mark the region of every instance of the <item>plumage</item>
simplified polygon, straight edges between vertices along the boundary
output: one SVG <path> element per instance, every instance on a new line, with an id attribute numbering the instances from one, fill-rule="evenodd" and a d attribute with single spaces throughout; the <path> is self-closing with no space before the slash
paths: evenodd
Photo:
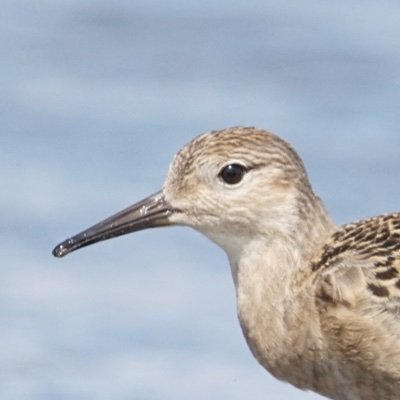
<path id="1" fill-rule="evenodd" d="M 60 256 L 95 242 L 146 228 L 169 225 L 186 225 L 198 230 L 224 249 L 228 256 L 236 289 L 239 320 L 245 337 L 254 356 L 271 374 L 302 389 L 312 390 L 333 399 L 346 400 L 400 399 L 400 213 L 389 214 L 338 227 L 331 220 L 321 200 L 314 194 L 301 159 L 290 145 L 275 135 L 260 129 L 248 127 L 236 127 L 200 135 L 178 152 L 172 163 L 164 186 L 161 191 L 56 246 L 52 254 Z"/>

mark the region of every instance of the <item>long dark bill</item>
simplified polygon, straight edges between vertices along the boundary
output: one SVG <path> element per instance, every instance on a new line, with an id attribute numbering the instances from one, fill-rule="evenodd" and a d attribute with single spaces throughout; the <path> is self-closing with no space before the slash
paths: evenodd
<path id="1" fill-rule="evenodd" d="M 160 191 L 106 219 L 59 244 L 54 249 L 52 254 L 56 257 L 62 257 L 71 252 L 94 243 L 148 228 L 164 226 L 171 224 L 169 217 L 174 211 L 164 197 L 163 193 Z"/>

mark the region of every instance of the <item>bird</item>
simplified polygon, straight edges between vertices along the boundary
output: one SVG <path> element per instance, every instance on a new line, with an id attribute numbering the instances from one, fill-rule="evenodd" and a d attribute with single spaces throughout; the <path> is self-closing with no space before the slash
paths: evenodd
<path id="1" fill-rule="evenodd" d="M 335 400 L 392 400 L 400 398 L 400 213 L 386 214 L 339 226 L 333 222 L 321 199 L 314 193 L 302 160 L 293 147 L 277 135 L 255 127 L 239 126 L 202 133 L 176 153 L 172 161 L 164 185 L 160 191 L 70 238 L 53 248 L 53 256 L 61 257 L 73 251 L 100 241 L 148 228 L 177 225 L 194 228 L 222 248 L 227 254 L 234 282 L 238 317 L 243 334 L 253 355 L 270 374 L 303 390 L 310 390 Z"/>

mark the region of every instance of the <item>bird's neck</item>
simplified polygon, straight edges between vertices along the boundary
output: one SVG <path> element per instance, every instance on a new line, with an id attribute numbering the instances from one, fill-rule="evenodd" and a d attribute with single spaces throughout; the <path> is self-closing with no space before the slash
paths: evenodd
<path id="1" fill-rule="evenodd" d="M 266 224 L 266 229 L 258 234 L 240 238 L 236 241 L 231 238 L 225 243 L 217 242 L 226 252 L 230 261 L 234 281 L 237 288 L 242 282 L 240 280 L 253 268 L 259 268 L 257 275 L 262 276 L 270 282 L 276 279 L 284 284 L 289 284 L 302 272 L 307 275 L 307 271 L 311 272 L 309 266 L 313 256 L 317 253 L 328 238 L 336 228 L 321 200 L 313 195 L 304 202 L 305 206 L 287 207 L 297 210 L 293 212 L 284 212 L 285 223 Z"/>
<path id="2" fill-rule="evenodd" d="M 305 289 L 311 273 L 309 266 L 312 256 L 322 245 L 334 227 L 322 205 L 317 198 L 313 214 L 308 214 L 308 219 L 297 222 L 296 229 L 290 232 L 274 232 L 269 235 L 256 237 L 246 243 L 236 259 L 230 258 L 233 276 L 236 288 L 238 312 L 241 325 L 247 341 L 253 353 L 260 363 L 276 376 L 283 379 L 287 376 L 287 368 L 293 361 L 291 357 L 287 355 L 287 348 L 297 349 L 300 355 L 308 341 L 317 336 L 318 332 L 310 336 L 309 328 L 302 323 L 311 317 L 305 314 L 315 312 L 310 295 Z M 301 387 L 301 381 L 306 378 L 300 376 L 297 380 L 297 385 Z"/>

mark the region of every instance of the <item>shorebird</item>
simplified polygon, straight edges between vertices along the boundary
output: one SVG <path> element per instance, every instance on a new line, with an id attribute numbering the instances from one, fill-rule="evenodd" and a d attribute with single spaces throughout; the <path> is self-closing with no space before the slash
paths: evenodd
<path id="1" fill-rule="evenodd" d="M 301 159 L 289 144 L 274 134 L 252 127 L 235 127 L 206 133 L 197 137 L 175 155 L 162 190 L 63 242 L 54 249 L 53 254 L 58 257 L 96 242 L 147 228 L 171 225 L 182 225 L 194 228 L 223 248 L 228 256 L 236 291 L 238 315 L 243 333 L 254 356 L 272 375 L 302 389 L 311 390 L 330 398 L 340 400 L 400 399 L 400 213 L 379 216 L 338 227 L 333 223 L 320 198 L 314 194 Z"/>

